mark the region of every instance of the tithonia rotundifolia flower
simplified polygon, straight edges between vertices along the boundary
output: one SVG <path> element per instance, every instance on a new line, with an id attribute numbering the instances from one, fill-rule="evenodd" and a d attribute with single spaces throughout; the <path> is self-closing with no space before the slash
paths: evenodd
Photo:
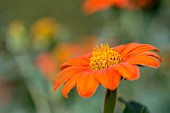
<path id="1" fill-rule="evenodd" d="M 53 81 L 54 89 L 55 92 L 61 84 L 65 84 L 64 85 L 62 89 L 62 93 L 64 97 L 68 98 L 68 94 L 72 88 L 76 86 L 77 88 L 78 94 L 82 97 L 88 97 L 92 96 L 95 92 L 99 84 L 110 90 L 115 90 L 118 86 L 122 78 L 128 80 L 137 80 L 140 76 L 140 74 L 138 66 L 147 66 L 155 68 L 158 68 L 161 61 L 161 57 L 154 52 L 159 52 L 159 50 L 155 47 L 149 44 L 144 44 L 134 43 L 136 42 L 118 46 L 111 48 L 107 45 L 101 44 L 101 46 L 100 47 L 96 46 L 92 52 L 86 54 L 69 60 L 61 65 L 61 70 L 55 77 Z"/>

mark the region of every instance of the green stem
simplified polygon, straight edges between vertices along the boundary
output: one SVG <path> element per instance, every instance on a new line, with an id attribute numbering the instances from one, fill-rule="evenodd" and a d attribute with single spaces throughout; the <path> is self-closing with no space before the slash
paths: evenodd
<path id="1" fill-rule="evenodd" d="M 115 103 L 116 105 L 116 101 L 117 97 L 116 99 L 117 95 L 117 89 L 116 89 L 112 91 L 108 89 L 107 88 L 106 92 L 104 106 L 104 112 L 102 113 L 114 113 Z"/>

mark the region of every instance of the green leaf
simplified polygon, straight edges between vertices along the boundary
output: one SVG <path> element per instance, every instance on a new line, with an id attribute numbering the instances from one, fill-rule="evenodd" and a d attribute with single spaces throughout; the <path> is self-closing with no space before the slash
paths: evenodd
<path id="1" fill-rule="evenodd" d="M 123 113 L 150 113 L 147 108 L 147 107 L 137 102 L 133 101 L 126 102 L 124 99 L 120 98 L 119 97 L 119 101 L 120 101 L 126 105 L 125 109 L 124 109 Z"/>

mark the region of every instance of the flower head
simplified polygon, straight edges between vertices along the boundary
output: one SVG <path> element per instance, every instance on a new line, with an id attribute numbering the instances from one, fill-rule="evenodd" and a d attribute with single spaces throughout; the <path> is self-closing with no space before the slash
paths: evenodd
<path id="1" fill-rule="evenodd" d="M 42 18 L 37 21 L 32 25 L 31 32 L 33 36 L 33 37 L 38 38 L 51 38 L 51 36 L 55 35 L 55 34 L 57 30 L 57 26 L 58 28 L 56 20 L 50 17 L 44 17 L 46 18 Z"/>
<path id="2" fill-rule="evenodd" d="M 123 7 L 126 6 L 127 2 L 127 0 L 85 0 L 87 1 L 83 4 L 83 8 L 86 13 L 89 14 L 96 13 L 94 12 L 105 10 L 113 6 L 119 7 Z"/>
<path id="3" fill-rule="evenodd" d="M 57 63 L 60 65 L 61 64 L 67 60 L 76 56 L 80 55 L 84 53 L 83 50 L 80 45 L 71 43 L 61 43 L 57 45 L 53 50 L 53 54 Z"/>
<path id="4" fill-rule="evenodd" d="M 133 10 L 137 9 L 146 8 L 153 7 L 155 5 L 156 1 L 152 0 L 86 0 L 83 5 L 83 10 L 84 8 L 85 13 L 90 14 L 92 14 L 98 11 L 100 11 L 108 9 L 112 7 L 122 8 L 129 9 L 135 9 Z"/>
<path id="5" fill-rule="evenodd" d="M 159 67 L 159 63 L 161 60 L 160 56 L 153 52 L 154 51 L 159 52 L 159 50 L 155 47 L 151 45 L 147 44 L 131 43 L 123 45 L 122 45 L 111 48 L 107 45 L 103 45 L 102 43 L 100 48 L 96 46 L 96 47 L 93 52 L 80 56 L 79 56 L 68 61 L 61 65 L 61 70 L 55 77 L 53 83 L 54 87 L 54 91 L 56 91 L 59 86 L 64 83 L 66 83 L 65 84 L 62 89 L 62 94 L 67 98 L 68 98 L 68 94 L 71 89 L 75 86 L 77 86 L 77 89 L 80 96 L 85 97 L 89 97 L 93 95 L 97 88 L 99 84 L 100 84 L 107 88 L 111 90 L 115 90 L 118 86 L 121 79 L 122 78 L 129 80 L 135 80 L 139 78 L 140 74 L 139 70 L 138 65 L 147 66 L 156 68 Z"/>
<path id="6" fill-rule="evenodd" d="M 53 43 L 59 32 L 59 25 L 54 18 L 49 17 L 45 17 L 43 18 L 42 18 L 38 20 L 34 23 L 33 24 L 31 27 L 32 42 L 34 47 L 36 48 L 34 49 L 41 50 L 45 50 Z"/>
<path id="7" fill-rule="evenodd" d="M 46 79 L 50 79 L 56 72 L 57 68 L 57 64 L 51 54 L 47 52 L 45 52 L 41 54 L 37 57 L 36 62 L 37 67 L 40 69 Z"/>

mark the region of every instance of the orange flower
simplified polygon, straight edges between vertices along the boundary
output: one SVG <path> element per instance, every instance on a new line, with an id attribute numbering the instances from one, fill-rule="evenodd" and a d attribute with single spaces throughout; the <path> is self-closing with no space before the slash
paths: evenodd
<path id="1" fill-rule="evenodd" d="M 133 9 L 133 10 L 142 8 L 146 8 L 153 7 L 156 3 L 156 1 L 154 0 L 86 0 L 86 2 L 84 2 L 83 7 L 83 8 L 85 12 L 85 13 L 90 14 L 92 14 L 98 11 L 106 10 L 107 9 L 111 7 L 116 7 L 120 8 Z"/>
<path id="2" fill-rule="evenodd" d="M 57 65 L 54 60 L 50 54 L 51 53 L 46 52 L 44 53 L 43 53 L 40 55 L 38 57 L 36 61 L 36 65 L 37 65 L 44 75 L 46 79 L 50 79 L 53 75 L 55 75 L 57 67 Z"/>
<path id="3" fill-rule="evenodd" d="M 35 47 L 35 49 L 40 50 L 44 50 L 48 49 L 49 46 L 52 45 L 55 40 L 54 38 L 58 36 L 59 30 L 59 26 L 57 22 L 54 18 L 49 17 L 46 17 L 42 18 L 38 20 L 31 26 L 31 30 L 32 40 L 33 47 Z"/>
<path id="4" fill-rule="evenodd" d="M 91 14 L 97 12 L 98 11 L 105 10 L 113 6 L 122 7 L 123 7 L 127 4 L 127 0 L 87 0 L 83 5 L 84 10 L 87 14 Z"/>
<path id="5" fill-rule="evenodd" d="M 56 33 L 58 29 L 57 26 L 58 28 L 56 20 L 50 17 L 44 17 L 46 18 L 42 18 L 37 21 L 33 24 L 31 28 L 31 32 L 33 36 L 33 37 L 38 38 L 51 38 L 54 34 L 55 36 L 55 32 Z"/>
<path id="6" fill-rule="evenodd" d="M 69 59 L 74 57 L 78 55 L 80 55 L 84 53 L 83 50 L 82 48 L 81 50 L 81 46 L 77 44 L 69 43 L 61 43 L 59 44 L 54 48 L 53 53 L 55 59 L 58 64 L 60 64 Z"/>
<path id="7" fill-rule="evenodd" d="M 53 83 L 54 87 L 54 91 L 56 91 L 59 86 L 64 83 L 65 83 L 64 87 L 62 89 L 62 93 L 64 97 L 68 98 L 68 93 L 76 84 L 79 95 L 83 97 L 89 97 L 93 95 L 97 88 L 99 84 L 100 84 L 107 88 L 111 90 L 115 90 L 118 86 L 121 79 L 122 78 L 129 80 L 135 80 L 139 78 L 140 74 L 139 70 L 138 65 L 143 66 L 148 66 L 156 68 L 159 67 L 159 60 L 161 63 L 161 58 L 155 53 L 151 51 L 154 51 L 159 52 L 159 50 L 155 47 L 151 45 L 147 44 L 131 43 L 123 45 L 122 45 L 111 48 L 107 45 L 105 45 L 101 44 L 101 48 L 100 48 L 96 46 L 96 47 L 92 53 L 89 53 L 72 59 L 68 61 L 61 65 L 61 70 L 55 77 Z"/>

